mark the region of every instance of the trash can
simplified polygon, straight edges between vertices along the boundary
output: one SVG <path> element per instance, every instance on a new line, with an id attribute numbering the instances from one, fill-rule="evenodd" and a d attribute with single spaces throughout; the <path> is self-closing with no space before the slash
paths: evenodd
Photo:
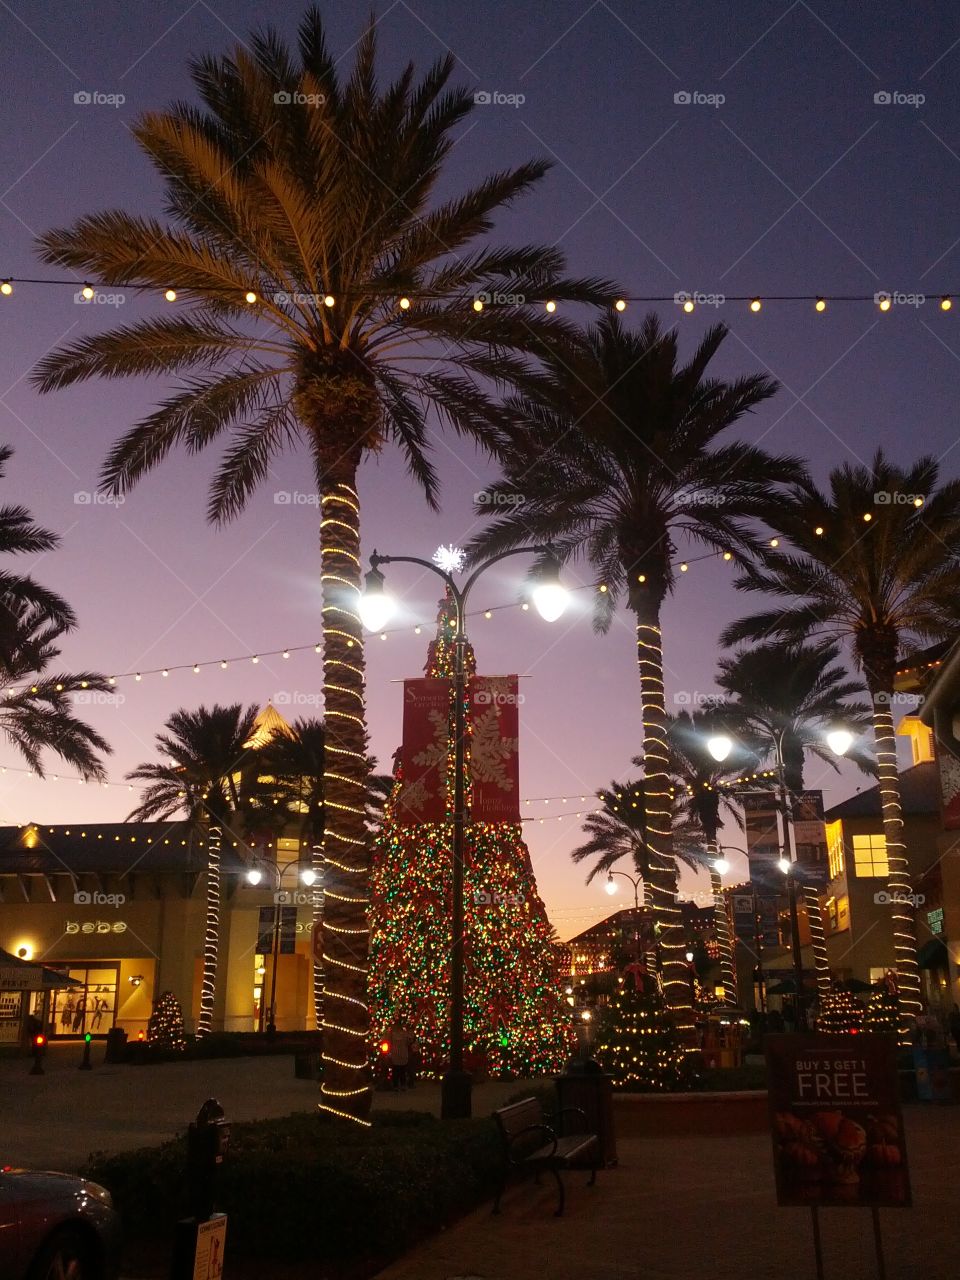
<path id="1" fill-rule="evenodd" d="M 104 1059 L 105 1063 L 116 1063 L 125 1061 L 127 1056 L 127 1033 L 123 1028 L 114 1027 L 107 1031 L 106 1040 L 105 1055 Z"/>
<path id="2" fill-rule="evenodd" d="M 581 1109 L 587 1119 L 577 1114 L 561 1115 L 561 1136 L 586 1130 L 597 1134 L 600 1148 L 600 1162 L 605 1168 L 618 1164 L 612 1103 L 613 1083 L 595 1060 L 569 1062 L 564 1074 L 556 1079 L 560 1111 L 569 1107 Z"/>

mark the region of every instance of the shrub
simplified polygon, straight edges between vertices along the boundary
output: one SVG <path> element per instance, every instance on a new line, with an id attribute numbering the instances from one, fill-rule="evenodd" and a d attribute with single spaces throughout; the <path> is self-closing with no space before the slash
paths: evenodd
<path id="1" fill-rule="evenodd" d="M 228 1253 L 317 1264 L 375 1258 L 384 1261 L 398 1254 L 426 1232 L 439 1228 L 492 1193 L 502 1158 L 497 1133 L 491 1119 L 445 1122 L 420 1113 L 392 1112 L 376 1117 L 370 1129 L 340 1124 L 323 1115 L 295 1115 L 279 1120 L 232 1125 L 229 1151 L 221 1169 L 216 1204 L 229 1215 Z M 174 1221 L 186 1211 L 180 1199 L 186 1156 L 186 1142 L 179 1138 L 160 1147 L 93 1158 L 83 1173 L 111 1190 L 129 1236 L 170 1238 Z"/>

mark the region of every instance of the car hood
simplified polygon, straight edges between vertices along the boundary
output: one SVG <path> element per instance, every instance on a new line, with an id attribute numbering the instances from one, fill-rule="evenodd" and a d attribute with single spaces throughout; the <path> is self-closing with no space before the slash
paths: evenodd
<path id="1" fill-rule="evenodd" d="M 97 1184 L 73 1175 L 52 1171 L 41 1171 L 7 1168 L 0 1169 L 0 1190 L 6 1199 L 21 1203 L 39 1200 L 60 1200 L 77 1199 L 79 1207 L 90 1201 L 110 1206 L 112 1201 L 109 1192 Z"/>

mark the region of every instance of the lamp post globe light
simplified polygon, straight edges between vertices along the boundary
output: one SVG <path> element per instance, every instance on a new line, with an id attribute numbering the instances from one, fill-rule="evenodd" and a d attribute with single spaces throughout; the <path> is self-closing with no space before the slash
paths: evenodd
<path id="1" fill-rule="evenodd" d="M 282 901 L 280 897 L 284 874 L 293 866 L 300 866 L 300 857 L 281 864 L 268 859 L 262 859 L 254 863 L 245 873 L 245 878 L 248 884 L 253 887 L 258 886 L 263 880 L 265 870 L 272 873 L 275 878 L 274 919 L 271 953 L 271 987 L 269 1007 L 269 1016 L 266 1029 L 268 1036 L 273 1037 L 276 1033 L 276 999 Z M 311 867 L 302 867 L 298 874 L 298 882 L 308 887 L 314 886 L 318 879 L 316 871 Z M 261 999 L 260 1026 L 261 1030 L 263 1025 L 263 1003 Z"/>
<path id="2" fill-rule="evenodd" d="M 395 612 L 395 603 L 388 594 L 381 565 L 393 563 L 411 563 L 441 577 L 454 604 L 456 628 L 454 644 L 454 773 L 450 1023 L 450 1062 L 441 1084 L 441 1116 L 445 1119 L 469 1118 L 472 1113 L 472 1078 L 464 1069 L 464 856 L 467 820 L 464 775 L 466 744 L 465 702 L 467 674 L 466 605 L 473 586 L 488 568 L 507 557 L 522 554 L 539 556 L 533 575 L 532 601 L 544 621 L 556 621 L 565 610 L 569 597 L 560 580 L 560 563 L 551 545 L 532 545 L 514 548 L 492 556 L 475 565 L 461 587 L 453 575 L 465 569 L 465 555 L 455 547 L 440 547 L 431 561 L 416 556 L 372 554 L 359 604 L 360 619 L 369 631 L 380 631 Z"/>

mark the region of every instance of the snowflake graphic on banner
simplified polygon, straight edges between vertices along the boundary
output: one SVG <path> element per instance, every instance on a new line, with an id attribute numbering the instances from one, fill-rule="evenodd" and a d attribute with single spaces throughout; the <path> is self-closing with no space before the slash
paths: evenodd
<path id="1" fill-rule="evenodd" d="M 513 784 L 505 768 L 506 762 L 518 753 L 519 738 L 504 738 L 500 736 L 499 716 L 496 708 L 491 708 L 475 717 L 471 750 L 471 766 L 474 781 L 492 784 L 505 791 L 509 791 Z"/>
<path id="2" fill-rule="evenodd" d="M 436 769 L 439 776 L 443 778 L 446 767 L 448 747 L 448 723 L 446 714 L 438 711 L 431 711 L 428 716 L 434 732 L 433 739 L 426 749 L 414 755 L 413 762 L 426 769 Z M 427 799 L 426 782 L 426 774 L 404 785 L 401 800 L 403 808 L 410 810 L 422 810 Z"/>

